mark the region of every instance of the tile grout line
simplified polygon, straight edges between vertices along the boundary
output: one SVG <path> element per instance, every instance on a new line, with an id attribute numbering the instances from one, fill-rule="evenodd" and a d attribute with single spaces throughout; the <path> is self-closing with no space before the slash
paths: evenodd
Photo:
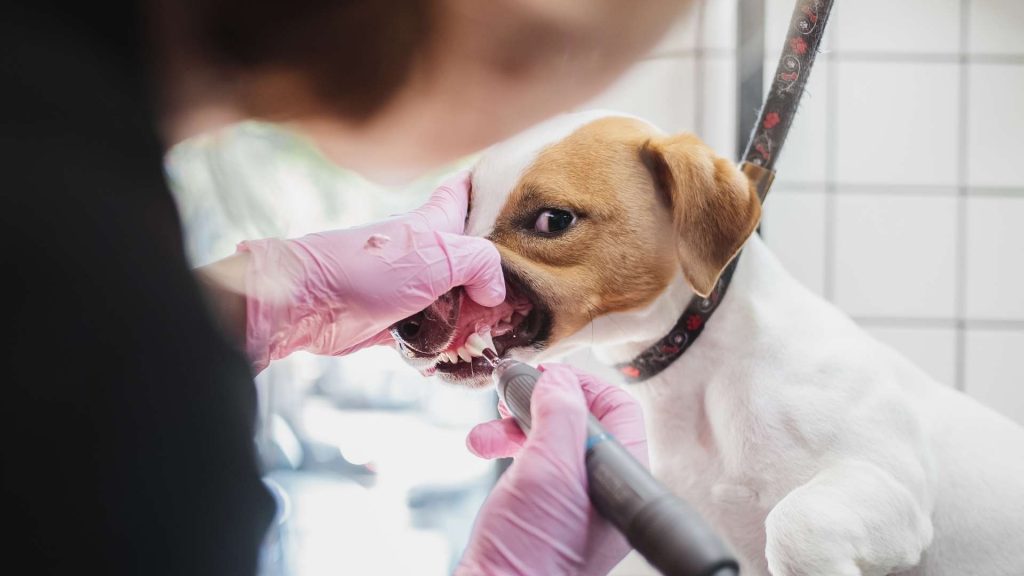
<path id="1" fill-rule="evenodd" d="M 909 53 L 889 52 L 845 51 L 837 55 L 836 59 L 846 62 L 861 63 L 909 64 L 959 64 L 964 61 L 976 64 L 1003 65 L 1024 65 L 1024 54 L 968 54 L 963 47 L 959 53 Z M 963 20 L 964 14 L 959 17 Z M 966 33 L 962 29 L 961 34 Z"/>
<path id="2" fill-rule="evenodd" d="M 835 184 L 836 193 L 843 196 L 854 195 L 883 195 L 888 194 L 927 197 L 927 198 L 956 196 L 961 190 L 961 185 L 917 185 L 895 184 L 891 185 L 881 184 Z M 964 188 L 967 198 L 980 197 L 1005 198 L 1024 200 L 1024 188 L 1007 187 L 1003 188 L 983 187 L 972 187 L 968 186 Z M 776 180 L 774 193 L 792 193 L 818 192 L 824 189 L 826 181 L 815 182 Z"/>
<path id="3" fill-rule="evenodd" d="M 717 58 L 726 59 L 734 57 L 736 52 L 734 49 L 715 47 L 702 47 L 696 46 L 693 48 L 687 48 L 671 50 L 650 54 L 640 59 L 639 62 L 648 62 L 664 60 L 670 60 L 682 58 L 697 58 L 703 56 L 711 58 Z"/>
<path id="4" fill-rule="evenodd" d="M 825 127 L 825 144 L 826 148 L 825 161 L 824 212 L 824 249 L 823 290 L 825 298 L 831 303 L 836 304 L 835 268 L 837 264 L 836 238 L 837 234 L 836 225 L 838 220 L 836 195 L 837 191 L 836 178 L 836 167 L 838 152 L 837 116 L 838 112 L 838 67 L 833 50 L 820 55 L 824 56 L 827 63 L 826 70 Z M 835 44 L 835 31 L 833 27 L 830 43 Z"/>
<path id="5" fill-rule="evenodd" d="M 954 268 L 954 302 L 956 322 L 955 337 L 955 388 L 961 391 L 966 391 L 966 336 L 967 258 L 967 223 L 968 155 L 969 107 L 969 65 L 968 57 L 970 0 L 960 0 L 960 13 L 958 83 L 959 94 L 957 135 L 958 139 L 958 186 L 956 200 L 956 242 Z"/>
<path id="6" fill-rule="evenodd" d="M 960 320 L 954 317 L 944 318 L 924 318 L 885 316 L 865 316 L 851 315 L 855 322 L 863 326 L 868 326 L 890 328 L 919 329 L 948 329 L 957 330 L 959 322 L 967 329 L 996 330 L 1002 330 L 1017 332 L 1024 330 L 1024 319 L 968 319 Z"/>

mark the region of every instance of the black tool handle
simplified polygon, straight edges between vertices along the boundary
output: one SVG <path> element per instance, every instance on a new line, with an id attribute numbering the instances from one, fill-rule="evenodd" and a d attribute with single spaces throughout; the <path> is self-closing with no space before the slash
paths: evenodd
<path id="1" fill-rule="evenodd" d="M 625 535 L 630 544 L 653 566 L 663 574 L 678 576 L 728 576 L 739 574 L 738 564 L 729 551 L 695 511 L 658 481 L 591 415 L 588 420 L 586 461 L 589 496 L 596 509 Z M 527 364 L 503 359 L 495 369 L 498 392 L 524 432 L 529 432 L 531 424 L 530 398 L 540 372 Z"/>

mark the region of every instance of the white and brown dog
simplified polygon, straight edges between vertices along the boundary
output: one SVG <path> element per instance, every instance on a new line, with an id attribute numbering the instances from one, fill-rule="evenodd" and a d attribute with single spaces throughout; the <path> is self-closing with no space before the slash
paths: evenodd
<path id="1" fill-rule="evenodd" d="M 555 118 L 485 152 L 474 171 L 468 233 L 491 238 L 502 254 L 510 289 L 506 304 L 487 310 L 454 293 L 404 327 L 401 346 L 412 364 L 455 383 L 488 384 L 489 365 L 469 352 L 471 334 L 490 330 L 498 353 L 534 362 L 590 346 L 609 362 L 627 361 L 671 330 L 694 293 L 707 295 L 730 260 L 743 248 L 731 286 L 700 337 L 687 352 L 656 377 L 630 387 L 645 408 L 654 474 L 700 511 L 740 556 L 744 574 L 790 576 L 914 574 L 1024 576 L 1024 429 L 959 392 L 939 384 L 888 347 L 872 339 L 841 312 L 797 283 L 753 233 L 761 207 L 745 176 L 691 135 L 667 136 L 637 118 L 605 113 L 582 113 Z"/>

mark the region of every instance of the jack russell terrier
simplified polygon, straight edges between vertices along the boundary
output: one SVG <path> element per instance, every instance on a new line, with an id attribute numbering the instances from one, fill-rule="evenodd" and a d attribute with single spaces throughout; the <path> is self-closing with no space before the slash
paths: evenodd
<path id="1" fill-rule="evenodd" d="M 716 155 L 692 135 L 666 135 L 635 117 L 595 112 L 559 116 L 485 152 L 475 169 L 467 233 L 491 238 L 501 252 L 510 289 L 506 303 L 494 309 L 481 308 L 455 290 L 398 331 L 399 346 L 409 362 L 452 383 L 488 386 L 490 365 L 476 354 L 486 341 L 499 355 L 534 362 L 590 347 L 609 363 L 629 362 L 672 331 L 694 294 L 709 297 L 727 265 L 739 254 L 734 276 L 699 340 L 655 376 L 629 386 L 645 408 L 653 473 L 705 517 L 739 555 L 744 575 L 804 576 L 904 574 L 938 576 L 1024 576 L 1024 428 L 957 391 L 941 385 L 890 348 L 871 338 L 839 310 L 795 282 L 755 234 L 761 207 L 753 188 L 733 163 Z"/>

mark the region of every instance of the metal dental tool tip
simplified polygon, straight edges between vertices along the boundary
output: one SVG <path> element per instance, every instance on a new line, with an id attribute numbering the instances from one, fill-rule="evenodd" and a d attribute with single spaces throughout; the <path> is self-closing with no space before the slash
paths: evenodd
<path id="1" fill-rule="evenodd" d="M 491 365 L 496 367 L 500 361 L 499 357 L 494 350 L 489 348 L 485 348 L 482 352 L 483 357 L 488 361 Z"/>

